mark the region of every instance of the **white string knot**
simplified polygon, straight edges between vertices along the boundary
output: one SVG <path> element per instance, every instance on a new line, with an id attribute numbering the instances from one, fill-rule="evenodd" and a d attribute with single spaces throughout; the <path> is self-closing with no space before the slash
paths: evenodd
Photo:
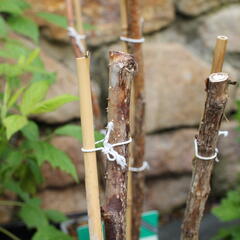
<path id="1" fill-rule="evenodd" d="M 82 147 L 82 152 L 90 152 L 101 151 L 106 155 L 108 160 L 111 161 L 116 161 L 117 164 L 121 166 L 122 170 L 123 169 L 127 166 L 127 163 L 125 157 L 121 155 L 116 151 L 115 152 L 114 147 L 128 144 L 133 141 L 132 140 L 131 138 L 128 140 L 123 142 L 112 144 L 108 142 L 109 140 L 110 134 L 114 127 L 114 126 L 113 122 L 109 122 L 107 126 L 107 132 L 104 138 L 104 139 L 101 140 L 96 142 L 95 144 L 97 144 L 101 142 L 103 142 L 103 147 L 96 148 L 90 149 L 83 149 Z"/>
<path id="2" fill-rule="evenodd" d="M 70 27 L 70 25 L 67 29 L 68 31 L 68 35 L 76 40 L 76 43 L 77 45 L 84 54 L 85 51 L 84 46 L 82 42 L 82 39 L 83 41 L 86 37 L 86 35 L 82 35 L 78 33 L 74 27 Z"/>
<path id="3" fill-rule="evenodd" d="M 198 147 L 197 140 L 195 137 L 194 141 L 195 149 L 195 156 L 200 159 L 203 160 L 211 160 L 215 159 L 216 162 L 220 162 L 219 161 L 217 157 L 219 151 L 218 148 L 215 148 L 215 152 L 214 155 L 210 156 L 211 157 L 206 157 L 199 155 L 198 151 Z M 223 135 L 225 137 L 229 136 L 228 135 L 228 131 L 219 131 L 218 135 L 221 136 L 219 135 Z"/>
<path id="4" fill-rule="evenodd" d="M 120 40 L 132 43 L 142 43 L 146 40 L 144 38 L 136 39 L 126 37 L 122 36 L 121 35 Z"/>
<path id="5" fill-rule="evenodd" d="M 141 167 L 129 167 L 129 170 L 133 172 L 141 172 L 147 169 L 150 169 L 150 167 L 147 161 L 144 161 Z"/>

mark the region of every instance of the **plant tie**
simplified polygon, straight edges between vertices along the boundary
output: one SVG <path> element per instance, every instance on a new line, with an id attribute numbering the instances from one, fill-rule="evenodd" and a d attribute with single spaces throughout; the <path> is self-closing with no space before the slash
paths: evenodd
<path id="1" fill-rule="evenodd" d="M 74 27 L 70 27 L 70 25 L 67 29 L 68 31 L 68 35 L 76 40 L 76 43 L 79 48 L 83 54 L 85 51 L 84 46 L 82 42 L 82 39 L 83 41 L 86 37 L 86 35 L 82 35 L 78 33 Z"/>
<path id="2" fill-rule="evenodd" d="M 150 169 L 150 167 L 147 161 L 144 161 L 141 167 L 129 167 L 129 171 L 134 172 L 142 172 L 142 171 Z"/>
<path id="3" fill-rule="evenodd" d="M 131 43 L 142 43 L 146 40 L 144 38 L 136 39 L 126 37 L 122 36 L 121 35 L 120 40 Z"/>
<path id="4" fill-rule="evenodd" d="M 108 123 L 107 128 L 107 132 L 104 138 L 104 139 L 101 140 L 96 142 L 95 144 L 97 144 L 101 142 L 103 142 L 103 147 L 96 148 L 90 149 L 86 149 L 82 148 L 82 152 L 88 153 L 90 152 L 101 151 L 106 155 L 108 160 L 111 161 L 116 161 L 117 164 L 121 166 L 122 169 L 124 169 L 127 165 L 125 157 L 121 155 L 116 151 L 115 152 L 114 147 L 128 144 L 133 141 L 132 140 L 131 137 L 129 140 L 122 142 L 113 144 L 109 143 L 109 140 L 110 134 L 113 129 L 114 125 L 112 121 Z"/>
<path id="5" fill-rule="evenodd" d="M 198 145 L 196 137 L 194 140 L 195 150 L 195 155 L 198 159 L 205 160 L 211 160 L 215 159 L 216 162 L 220 162 L 219 161 L 217 157 L 219 151 L 216 147 L 215 150 L 215 151 L 214 155 L 210 156 L 211 157 L 206 157 L 199 155 L 198 150 Z M 221 136 L 219 135 L 223 135 L 225 137 L 229 136 L 228 135 L 228 131 L 219 131 L 218 135 Z"/>

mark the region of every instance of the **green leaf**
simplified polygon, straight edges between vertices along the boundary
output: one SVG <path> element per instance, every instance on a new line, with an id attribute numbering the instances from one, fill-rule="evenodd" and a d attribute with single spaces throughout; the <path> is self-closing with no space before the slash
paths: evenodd
<path id="1" fill-rule="evenodd" d="M 10 58 L 18 59 L 22 56 L 27 56 L 27 54 L 31 51 L 23 45 L 18 42 L 14 42 L 10 41 L 11 42 L 7 42 L 4 46 L 5 47 L 0 50 L 0 56 L 2 57 L 12 59 Z"/>
<path id="2" fill-rule="evenodd" d="M 38 42 L 39 34 L 39 32 L 37 24 L 29 18 L 24 17 L 15 15 L 16 16 L 13 16 L 9 17 L 8 22 L 9 26 L 15 31 L 18 33 L 30 38 L 36 42 Z"/>
<path id="3" fill-rule="evenodd" d="M 220 230 L 217 234 L 217 235 L 210 239 L 213 240 L 221 240 L 225 239 L 238 240 L 240 239 L 240 227 L 238 226 L 234 226 L 230 227 L 221 229 Z"/>
<path id="4" fill-rule="evenodd" d="M 0 37 L 7 37 L 8 31 L 7 26 L 3 18 L 0 16 Z M 1 1 L 0 3 L 1 5 Z"/>
<path id="5" fill-rule="evenodd" d="M 29 170 L 30 169 L 33 176 L 36 184 L 38 185 L 42 183 L 43 182 L 43 178 L 42 173 L 40 168 L 36 162 L 36 161 L 31 159 L 31 160 L 28 161 L 29 166 Z M 29 181 L 29 179 L 26 180 Z"/>
<path id="6" fill-rule="evenodd" d="M 19 215 L 20 217 L 29 228 L 36 228 L 47 227 L 48 225 L 48 221 L 46 216 L 40 207 L 40 200 L 36 198 L 35 198 L 28 200 L 20 210 Z"/>
<path id="7" fill-rule="evenodd" d="M 47 218 L 53 222 L 58 223 L 65 221 L 68 219 L 64 214 L 56 210 L 45 210 L 45 215 L 46 213 Z"/>
<path id="8" fill-rule="evenodd" d="M 37 15 L 43 19 L 47 21 L 63 28 L 67 28 L 67 20 L 65 16 L 60 15 L 47 12 L 39 12 Z"/>
<path id="9" fill-rule="evenodd" d="M 20 105 L 20 109 L 22 114 L 25 115 L 31 114 L 34 108 L 35 110 L 36 105 L 44 98 L 47 93 L 49 87 L 49 83 L 46 81 L 39 81 L 31 84 L 30 86 L 25 92 L 23 96 L 22 101 Z"/>
<path id="10" fill-rule="evenodd" d="M 20 9 L 25 10 L 28 8 L 30 8 L 30 4 L 25 1 L 26 0 L 12 0 L 10 1 L 14 2 L 14 4 L 18 6 Z"/>
<path id="11" fill-rule="evenodd" d="M 69 136 L 76 138 L 81 144 L 82 142 L 82 128 L 79 126 L 71 124 L 70 124 L 63 126 L 56 129 L 54 132 L 56 135 Z M 94 133 L 95 137 L 95 141 L 98 141 L 103 139 L 104 138 L 104 134 L 100 133 L 99 131 L 95 131 Z M 102 146 L 102 144 L 97 144 L 96 147 L 98 147 Z"/>
<path id="12" fill-rule="evenodd" d="M 80 126 L 69 124 L 70 125 L 66 125 L 62 127 L 57 128 L 54 132 L 56 135 L 70 136 L 75 138 L 81 142 L 82 142 L 82 130 Z"/>
<path id="13" fill-rule="evenodd" d="M 19 195 L 22 200 L 27 201 L 29 200 L 29 194 L 27 193 L 21 188 L 19 183 L 12 180 L 9 181 L 8 180 L 5 184 L 4 182 L 4 187 L 9 190 Z"/>
<path id="14" fill-rule="evenodd" d="M 0 12 L 4 12 L 14 14 L 21 14 L 22 12 L 22 10 L 20 6 L 18 5 L 16 5 L 15 1 L 9 0 L 0 0 Z"/>
<path id="15" fill-rule="evenodd" d="M 25 137 L 29 140 L 34 141 L 38 141 L 39 139 L 39 131 L 38 127 L 36 123 L 32 121 L 29 121 L 27 125 L 23 128 L 22 127 L 21 131 Z"/>
<path id="16" fill-rule="evenodd" d="M 73 240 L 72 238 L 59 230 L 58 230 L 52 226 L 48 226 L 44 227 L 43 229 L 43 227 L 38 230 L 33 237 L 33 239 L 31 240 Z"/>
<path id="17" fill-rule="evenodd" d="M 84 30 L 95 30 L 96 28 L 96 26 L 86 23 L 83 23 L 83 26 Z"/>
<path id="18" fill-rule="evenodd" d="M 228 221 L 238 219 L 240 218 L 240 191 L 238 190 L 234 191 L 229 191 L 226 198 L 222 200 L 220 206 L 213 208 L 212 213 L 216 216 L 221 220 L 224 221 Z"/>
<path id="19" fill-rule="evenodd" d="M 78 182 L 78 178 L 77 174 L 76 169 L 69 157 L 63 152 L 52 145 L 46 142 L 42 142 L 38 141 L 40 142 L 31 142 L 31 147 L 35 150 L 35 154 L 39 165 L 40 166 L 45 162 L 43 161 L 47 161 L 54 167 L 58 167 L 63 171 L 69 174 Z"/>
<path id="20" fill-rule="evenodd" d="M 10 108 L 14 105 L 21 95 L 25 89 L 25 87 L 22 87 L 18 89 L 13 95 L 13 97 L 12 95 L 8 102 L 8 108 Z"/>
<path id="21" fill-rule="evenodd" d="M 25 116 L 17 115 L 11 115 L 3 120 L 3 123 L 6 128 L 7 132 L 7 139 L 10 139 L 12 135 L 24 127 L 28 122 L 27 118 Z"/>
<path id="22" fill-rule="evenodd" d="M 54 111 L 63 105 L 70 102 L 78 100 L 78 97 L 66 94 L 47 100 L 46 100 L 37 104 L 34 109 L 31 110 L 31 114 L 40 114 Z"/>

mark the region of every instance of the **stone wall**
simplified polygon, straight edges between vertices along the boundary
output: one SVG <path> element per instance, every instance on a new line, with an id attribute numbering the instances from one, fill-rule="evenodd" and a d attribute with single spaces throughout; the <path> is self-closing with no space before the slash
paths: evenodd
<path id="1" fill-rule="evenodd" d="M 144 45 L 144 52 L 146 87 L 146 159 L 152 168 L 147 172 L 147 199 L 145 209 L 158 209 L 163 213 L 168 213 L 184 205 L 191 178 L 191 162 L 193 155 L 193 141 L 201 116 L 205 97 L 204 82 L 209 74 L 211 66 L 212 53 L 217 36 L 226 34 L 229 38 L 228 51 L 223 71 L 229 72 L 233 80 L 238 80 L 240 72 L 240 30 L 239 26 L 240 18 L 240 0 L 143 0 L 142 5 L 143 15 L 145 19 L 144 30 L 146 41 Z M 108 50 L 113 49 L 121 49 L 118 39 L 120 32 L 118 1 L 96 0 L 89 1 L 83 0 L 83 6 L 84 22 L 95 26 L 93 29 L 87 31 L 87 42 L 91 51 L 91 62 L 92 78 L 95 91 L 104 109 L 106 105 L 108 78 Z M 83 180 L 84 176 L 82 155 L 77 141 L 68 137 L 58 137 L 52 141 L 58 147 L 68 153 L 77 167 L 81 183 L 77 185 L 70 177 L 45 164 L 43 171 L 47 180 L 38 195 L 43 199 L 43 207 L 60 209 L 66 213 L 78 212 L 86 209 Z M 41 45 L 46 66 L 51 71 L 57 72 L 57 82 L 52 88 L 49 95 L 54 96 L 63 93 L 77 94 L 77 82 L 75 76 L 75 65 L 73 53 L 65 31 L 46 22 L 36 19 L 41 27 Z M 220 139 L 219 147 L 220 151 L 220 163 L 216 164 L 213 180 L 213 194 L 221 196 L 230 188 L 236 184 L 240 168 L 239 162 L 240 158 L 240 143 L 236 142 L 240 134 L 236 130 L 237 123 L 232 121 L 226 121 L 222 128 L 230 131 L 229 138 Z M 79 118 L 78 103 L 70 103 L 58 111 L 40 116 L 38 119 L 49 124 L 63 124 Z M 28 0 L 34 5 L 29 15 L 31 15 L 38 10 L 64 14 L 65 10 L 64 0 L 53 1 L 49 0 Z M 230 113 L 236 109 L 235 103 L 239 96 L 238 88 L 231 87 L 229 100 L 226 114 Z M 106 116 L 103 112 L 103 122 Z"/>

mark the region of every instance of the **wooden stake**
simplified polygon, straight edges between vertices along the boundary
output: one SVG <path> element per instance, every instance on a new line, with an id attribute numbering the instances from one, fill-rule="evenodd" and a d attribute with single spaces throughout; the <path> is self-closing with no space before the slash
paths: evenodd
<path id="1" fill-rule="evenodd" d="M 86 194 L 87 201 L 88 215 L 89 221 L 88 221 L 91 240 L 103 240 L 102 230 L 100 210 L 98 178 L 96 158 L 96 152 L 92 152 L 90 153 L 84 153 L 85 176 Z M 80 111 L 81 121 L 83 140 L 83 149 L 91 149 L 95 148 L 93 117 L 92 103 L 89 71 L 88 56 L 76 59 L 77 63 L 77 70 L 79 83 L 80 101 Z"/>
<path id="2" fill-rule="evenodd" d="M 138 65 L 138 71 L 134 79 L 133 86 L 134 95 L 131 107 L 134 114 L 133 121 L 130 126 L 133 127 L 133 137 L 134 141 L 132 150 L 133 152 L 133 167 L 137 168 L 142 166 L 144 161 L 144 141 L 145 136 L 144 125 L 145 104 L 144 93 L 144 72 L 142 47 L 142 43 L 133 43 L 127 42 L 127 51 L 134 56 Z M 141 221 L 141 217 L 143 205 L 144 197 L 144 172 L 137 172 L 135 173 L 129 173 L 133 175 L 132 177 L 132 201 L 135 204 L 129 204 L 132 209 L 132 216 L 134 216 L 134 220 L 132 217 L 132 225 L 128 227 L 132 229 L 132 240 L 138 240 L 140 231 Z M 135 39 L 142 39 L 142 21 L 140 11 L 140 0 L 126 0 L 127 3 L 125 8 L 127 12 L 127 37 Z M 130 202 L 131 196 L 129 196 L 129 200 Z"/>
<path id="3" fill-rule="evenodd" d="M 80 0 L 74 0 L 74 6 L 76 21 L 76 28 L 79 34 L 83 35 L 85 34 L 84 31 L 83 24 L 82 15 L 82 11 L 81 7 Z M 84 42 L 86 41 L 84 40 L 83 40 Z"/>
<path id="4" fill-rule="evenodd" d="M 202 120 L 200 124 L 198 137 L 196 135 L 198 152 L 200 156 L 209 157 L 214 156 L 217 143 L 219 130 L 227 101 L 228 97 L 228 85 L 229 83 L 228 74 L 222 73 L 210 74 L 210 76 L 206 82 L 207 99 L 206 99 L 204 112 Z M 199 240 L 199 230 L 201 221 L 204 211 L 206 202 L 210 192 L 210 183 L 211 173 L 214 165 L 215 159 L 209 160 L 204 160 L 194 157 L 193 162 L 193 170 L 191 188 L 188 197 L 182 228 L 181 240 Z M 212 71 L 222 71 L 227 41 L 227 37 L 218 37 L 214 55 Z"/>
<path id="5" fill-rule="evenodd" d="M 121 36 L 127 36 L 128 21 L 127 20 L 127 0 L 120 0 L 120 4 L 121 20 Z M 122 41 L 122 45 L 124 53 L 125 52 L 127 52 L 127 43 L 124 41 Z"/>
<path id="6" fill-rule="evenodd" d="M 213 60 L 212 64 L 211 73 L 215 73 L 223 71 L 222 70 L 223 65 L 224 61 L 228 39 L 226 36 L 218 36 L 216 41 L 216 45 L 215 47 Z"/>
<path id="7" fill-rule="evenodd" d="M 117 143 L 129 140 L 130 136 L 129 116 L 130 94 L 131 83 L 133 79 L 136 69 L 136 63 L 134 59 L 131 55 L 125 53 L 112 51 L 114 52 L 110 52 L 110 65 L 109 88 L 108 117 L 108 122 L 112 121 L 114 124 L 114 128 L 110 135 L 109 143 Z M 126 240 L 126 219 L 125 219 L 127 199 L 127 177 L 128 165 L 124 170 L 114 161 L 107 161 L 106 174 L 106 200 L 105 207 L 103 208 L 105 224 L 106 236 L 106 240 Z M 120 155 L 124 156 L 128 163 L 129 145 L 122 145 L 114 148 Z"/>
<path id="8" fill-rule="evenodd" d="M 126 220 L 126 240 L 131 240 L 132 238 L 132 172 L 128 171 L 127 197 L 127 201 Z M 127 22 L 128 24 L 127 17 L 127 0 L 122 0 L 120 1 L 121 19 L 121 36 L 127 36 Z M 132 82 L 131 94 L 130 103 L 130 133 L 132 137 L 134 130 L 134 87 Z M 129 148 L 129 167 L 132 167 L 133 163 L 133 147 L 132 143 L 130 143 Z M 128 48 L 126 41 L 122 41 L 122 47 L 124 52 L 127 52 Z"/>

